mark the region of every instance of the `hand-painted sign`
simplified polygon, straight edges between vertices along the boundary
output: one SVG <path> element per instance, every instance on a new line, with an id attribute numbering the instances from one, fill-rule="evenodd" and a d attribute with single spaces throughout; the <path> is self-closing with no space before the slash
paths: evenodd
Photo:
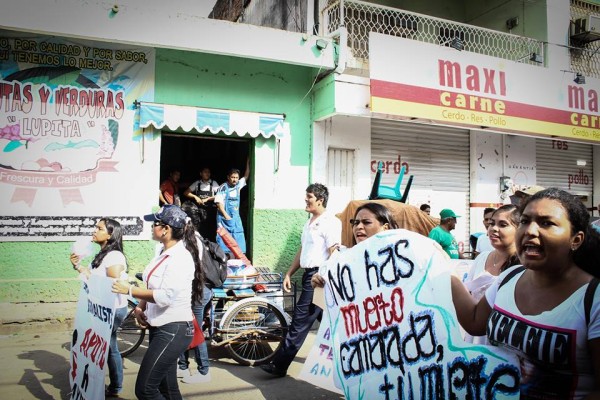
<path id="1" fill-rule="evenodd" d="M 92 275 L 89 279 L 83 281 L 76 313 L 74 329 L 71 344 L 71 366 L 69 374 L 72 399 L 99 399 L 104 398 L 105 380 L 105 371 L 114 317 L 115 294 L 111 292 L 112 279 L 96 275 Z"/>
<path id="2" fill-rule="evenodd" d="M 325 292 L 329 324 L 321 328 L 330 339 L 334 383 L 344 394 L 347 399 L 405 399 L 472 398 L 477 399 L 518 398 L 520 375 L 517 358 L 496 348 L 467 344 L 462 339 L 452 301 L 450 286 L 450 272 L 446 258 L 430 239 L 416 233 L 402 229 L 383 232 L 333 257 L 320 272 L 328 281 Z M 309 358 L 305 368 L 321 375 L 328 370 Z M 321 356 L 328 354 L 324 346 Z"/>
<path id="3" fill-rule="evenodd" d="M 149 175 L 133 155 L 139 153 L 139 144 L 134 142 L 135 122 L 134 100 L 153 97 L 154 75 L 154 49 L 129 49 L 119 44 L 103 44 L 0 30 L 0 206 L 6 216 L 28 215 L 78 217 L 89 215 L 139 215 L 135 202 L 115 201 L 117 195 L 131 192 L 131 176 L 142 177 Z M 147 193 L 137 193 L 140 198 L 156 197 L 155 181 L 149 180 Z M 15 240 L 26 240 L 16 235 Z"/>

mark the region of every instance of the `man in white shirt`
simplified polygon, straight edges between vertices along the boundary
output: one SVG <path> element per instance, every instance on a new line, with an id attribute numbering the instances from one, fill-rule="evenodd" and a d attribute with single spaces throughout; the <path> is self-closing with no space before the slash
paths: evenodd
<path id="1" fill-rule="evenodd" d="M 211 170 L 207 167 L 203 167 L 200 171 L 200 179 L 192 183 L 184 193 L 184 197 L 190 199 L 197 205 L 200 224 L 198 230 L 203 237 L 215 242 L 216 230 L 216 213 L 215 196 L 219 187 L 218 183 L 211 178 Z"/>
<path id="2" fill-rule="evenodd" d="M 315 183 L 307 186 L 305 199 L 306 205 L 305 210 L 311 214 L 311 218 L 304 225 L 301 240 L 301 246 L 284 278 L 283 287 L 288 293 L 291 289 L 291 276 L 299 269 L 303 269 L 302 284 L 302 291 L 295 308 L 293 319 L 284 342 L 275 355 L 271 363 L 260 366 L 264 371 L 277 377 L 282 377 L 287 374 L 287 370 L 298 352 L 315 320 L 321 316 L 322 310 L 312 303 L 314 290 L 311 284 L 311 277 L 318 272 L 319 267 L 326 262 L 332 252 L 341 241 L 341 222 L 335 215 L 325 212 L 328 199 L 328 190 L 323 184 Z"/>

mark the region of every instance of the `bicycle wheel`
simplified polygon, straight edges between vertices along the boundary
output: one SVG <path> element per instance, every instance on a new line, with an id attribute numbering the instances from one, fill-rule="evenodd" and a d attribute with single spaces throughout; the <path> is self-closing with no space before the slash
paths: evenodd
<path id="1" fill-rule="evenodd" d="M 288 330 L 288 320 L 281 309 L 274 304 L 264 299 L 254 298 L 248 298 L 237 302 L 227 310 L 221 322 L 219 331 L 222 335 L 222 339 L 227 342 L 225 346 L 234 360 L 242 365 L 259 365 L 269 362 L 274 354 L 284 341 Z"/>
<path id="2" fill-rule="evenodd" d="M 117 341 L 120 354 L 124 357 L 132 353 L 140 346 L 144 339 L 146 330 L 138 325 L 134 314 L 134 310 L 137 304 L 128 299 L 128 312 L 126 317 L 117 331 Z"/>

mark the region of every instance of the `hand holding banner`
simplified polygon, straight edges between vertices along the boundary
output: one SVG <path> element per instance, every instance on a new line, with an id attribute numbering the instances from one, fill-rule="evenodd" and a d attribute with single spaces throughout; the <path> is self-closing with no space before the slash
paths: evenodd
<path id="1" fill-rule="evenodd" d="M 520 375 L 517 358 L 495 347 L 470 345 L 462 340 L 452 300 L 450 285 L 450 269 L 444 256 L 431 240 L 417 233 L 400 229 L 382 232 L 344 252 L 327 263 L 325 293 L 329 322 L 322 323 L 317 340 L 319 347 L 324 348 L 319 338 L 330 338 L 333 368 L 330 374 L 320 374 L 328 369 L 323 364 L 323 357 L 317 360 L 319 367 L 315 370 L 315 359 L 308 358 L 304 368 L 314 380 L 316 374 L 334 378 L 335 384 L 348 399 L 453 398 L 518 398 Z"/>

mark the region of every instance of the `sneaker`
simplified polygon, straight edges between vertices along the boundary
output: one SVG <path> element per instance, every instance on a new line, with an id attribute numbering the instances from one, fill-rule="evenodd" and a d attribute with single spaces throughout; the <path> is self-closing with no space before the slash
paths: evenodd
<path id="1" fill-rule="evenodd" d="M 182 378 L 189 377 L 190 375 L 190 370 L 188 369 L 182 369 L 178 368 L 177 371 L 177 378 Z"/>
<path id="2" fill-rule="evenodd" d="M 107 387 L 105 390 L 105 398 L 119 398 L 119 392 L 117 392 L 110 390 Z"/>
<path id="3" fill-rule="evenodd" d="M 209 371 L 206 375 L 199 373 L 190 376 L 186 376 L 186 377 L 182 379 L 182 382 L 188 384 L 203 383 L 210 382 L 211 380 L 211 376 Z"/>
<path id="4" fill-rule="evenodd" d="M 272 363 L 261 365 L 260 364 L 260 368 L 264 371 L 268 373 L 277 377 L 283 377 L 287 375 L 287 370 L 281 369 L 276 366 Z"/>

